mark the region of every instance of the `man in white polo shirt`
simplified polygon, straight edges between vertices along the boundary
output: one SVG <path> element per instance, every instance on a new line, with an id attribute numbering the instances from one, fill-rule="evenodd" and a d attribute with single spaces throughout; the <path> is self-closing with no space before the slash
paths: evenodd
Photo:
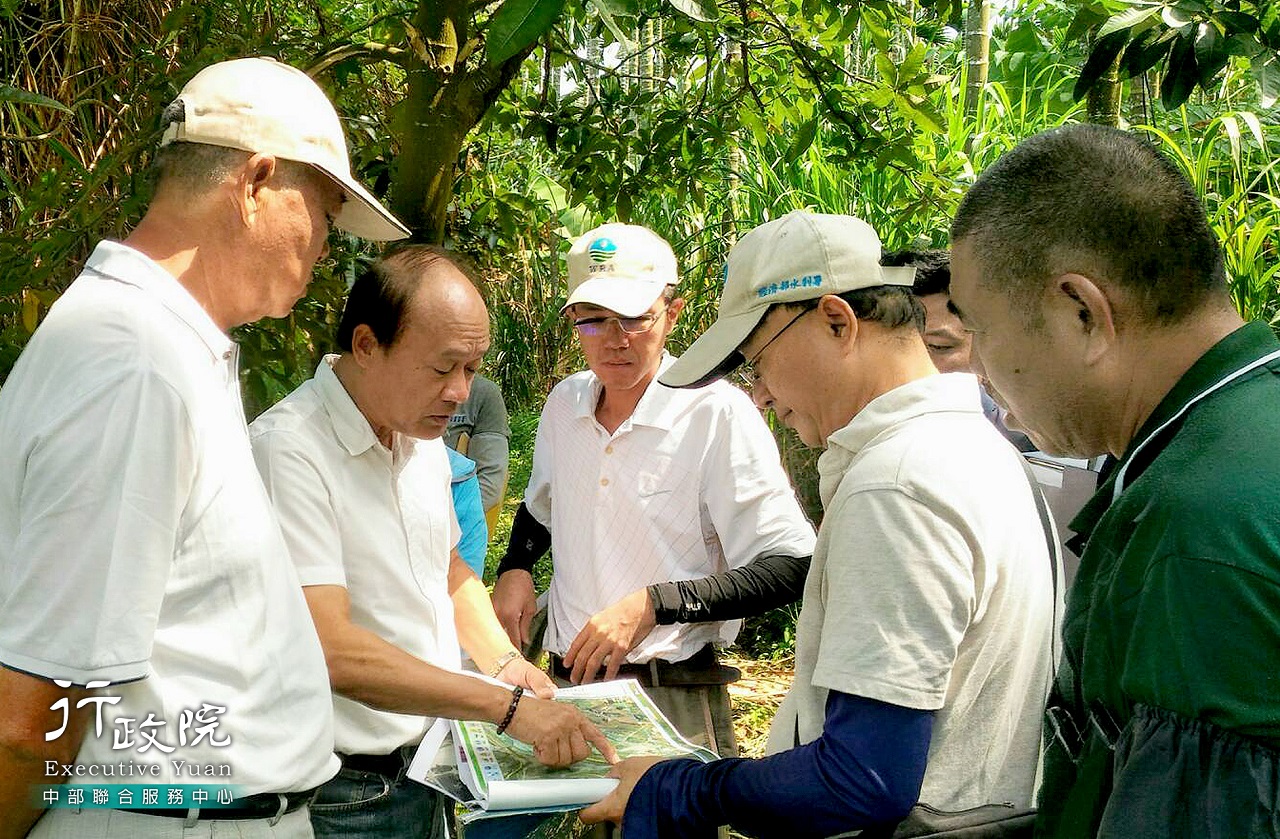
<path id="1" fill-rule="evenodd" d="M 306 802 L 337 769 L 324 660 L 278 525 L 253 462 L 239 391 L 236 348 L 226 331 L 265 316 L 284 317 L 305 291 L 315 262 L 326 252 L 330 223 L 370 239 L 397 239 L 408 232 L 351 178 L 339 119 L 322 91 L 303 72 L 265 58 L 218 63 L 196 74 L 166 111 L 155 199 L 124 242 L 103 241 L 37 331 L 0 393 L 0 709 L 0 837 L 22 837 L 38 815 L 28 807 L 33 783 L 57 783 L 69 773 L 82 783 L 158 785 L 215 781 L 235 788 L 239 799 L 219 810 L 183 795 L 151 801 L 108 787 L 106 809 L 54 809 L 37 822 L 33 837 L 212 836 L 214 820 L 234 819 L 239 837 L 310 837 Z"/>
<path id="2" fill-rule="evenodd" d="M 450 466 L 442 436 L 489 346 L 488 313 L 456 256 L 434 246 L 412 245 L 390 252 L 356 278 L 336 336 L 341 353 L 323 358 L 314 377 L 252 423 L 253 451 L 279 518 L 330 668 L 337 746 L 343 770 L 319 791 L 310 811 L 317 837 L 443 837 L 445 796 L 404 776 L 409 758 L 435 717 L 491 721 L 531 745 L 542 763 L 563 766 L 587 756 L 591 741 L 609 757 L 613 752 L 598 730 L 570 705 L 549 701 L 555 687 L 546 675 L 519 655 L 497 621 L 484 586 L 456 552 L 460 529 L 453 511 Z M 459 642 L 482 671 L 515 687 L 508 690 L 460 673 Z"/>
<path id="3" fill-rule="evenodd" d="M 531 477 L 495 587 L 494 605 L 513 639 L 525 642 L 535 609 L 531 565 L 551 544 L 554 562 L 545 645 L 552 654 L 553 675 L 573 683 L 622 675 L 638 678 L 683 734 L 726 755 L 736 754 L 726 687 L 738 671 L 719 665 L 713 645 L 732 642 L 742 617 L 797 599 L 815 539 L 783 471 L 774 438 L 746 395 L 725 382 L 691 392 L 659 387 L 656 376 L 670 361 L 663 348 L 685 302 L 675 295 L 676 259 L 669 245 L 646 228 L 611 223 L 582 235 L 569 252 L 569 296 L 562 310 L 572 318 L 590 369 L 563 380 L 549 396 L 538 427 Z"/>
<path id="4" fill-rule="evenodd" d="M 1025 810 L 1034 799 L 1044 703 L 1052 671 L 1053 583 L 1046 539 L 1021 459 L 984 417 L 972 375 L 937 373 L 922 339 L 923 309 L 910 290 L 914 269 L 881 267 L 879 238 L 866 223 L 852 217 L 795 212 L 752 230 L 731 249 L 717 321 L 662 377 L 664 384 L 696 388 L 747 361 L 756 405 L 770 409 L 810 447 L 826 448 L 818 463 L 824 515 L 797 625 L 795 679 L 771 727 L 767 758 L 706 763 L 638 758 L 615 768 L 623 780 L 615 793 L 583 813 L 584 819 L 620 821 L 626 839 L 707 836 L 718 825 L 731 824 L 759 837 L 824 837 L 876 825 L 884 836 L 918 802 L 946 812 L 1007 803 Z"/>

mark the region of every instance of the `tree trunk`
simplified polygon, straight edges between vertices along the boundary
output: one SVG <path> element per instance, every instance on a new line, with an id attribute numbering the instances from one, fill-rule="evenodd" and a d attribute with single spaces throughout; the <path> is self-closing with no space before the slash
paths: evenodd
<path id="1" fill-rule="evenodd" d="M 1119 72 L 1122 53 L 1117 55 L 1111 66 L 1104 72 L 1089 91 L 1087 98 L 1087 120 L 1091 123 L 1113 126 L 1118 126 L 1120 122 L 1121 92 L 1122 88 Z"/>
<path id="2" fill-rule="evenodd" d="M 406 99 L 398 106 L 391 128 L 399 149 L 389 190 L 390 207 L 411 230 L 414 242 L 440 243 L 444 240 L 448 208 L 453 196 L 456 162 L 466 137 L 510 83 L 536 45 L 536 41 L 498 67 L 489 67 L 480 42 L 470 36 L 468 4 L 463 0 L 422 0 L 413 22 L 420 39 L 410 39 L 415 55 L 405 64 L 408 79 Z"/>
<path id="3" fill-rule="evenodd" d="M 989 0 L 970 0 L 967 12 L 965 27 L 965 41 L 967 65 L 967 79 L 965 97 L 965 113 L 968 118 L 976 114 L 988 79 L 991 21 Z"/>

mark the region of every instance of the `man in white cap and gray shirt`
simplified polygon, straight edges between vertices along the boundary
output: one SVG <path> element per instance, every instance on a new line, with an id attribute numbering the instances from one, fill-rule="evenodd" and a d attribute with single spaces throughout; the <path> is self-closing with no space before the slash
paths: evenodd
<path id="1" fill-rule="evenodd" d="M 239 389 L 237 349 L 227 331 L 263 317 L 285 317 L 306 290 L 315 262 L 327 253 L 331 225 L 371 240 L 401 239 L 409 232 L 352 178 L 339 118 L 322 90 L 302 72 L 267 58 L 221 62 L 197 73 L 165 112 L 154 199 L 144 217 L 122 242 L 102 241 L 32 338 L 0 394 L 0 684 L 0 837 L 22 837 L 40 814 L 30 805 L 32 786 L 71 777 L 107 787 L 82 808 L 52 809 L 34 826 L 33 837 L 212 836 L 216 820 L 233 819 L 238 837 L 310 837 L 306 805 L 314 789 L 334 775 L 332 708 L 324 659 L 278 525 L 252 458 Z M 210 778 L 237 795 L 228 803 L 184 789 L 152 801 L 111 784 L 180 785 Z M 56 801 L 73 801 L 64 787 Z"/>
<path id="2" fill-rule="evenodd" d="M 747 361 L 756 405 L 770 409 L 809 446 L 826 448 L 818 463 L 824 514 L 798 620 L 795 681 L 772 726 L 767 758 L 710 763 L 634 758 L 614 767 L 623 783 L 607 799 L 583 812 L 584 820 L 621 821 L 626 839 L 708 836 L 717 824 L 739 825 L 755 836 L 820 837 L 898 821 L 918 802 L 949 812 L 1003 802 L 1029 808 L 1035 789 L 1043 708 L 1052 671 L 1053 585 L 1047 542 L 1019 456 L 985 419 L 971 374 L 937 374 L 920 334 L 924 311 L 911 291 L 913 268 L 881 268 L 879 239 L 868 225 L 853 217 L 795 212 L 752 230 L 731 250 L 717 321 L 660 379 L 676 387 L 702 386 Z"/>
<path id="3" fill-rule="evenodd" d="M 573 319 L 589 369 L 564 379 L 549 395 L 537 431 L 532 474 L 494 590 L 494 607 L 514 642 L 525 643 L 536 607 L 531 569 L 550 544 L 554 563 L 545 646 L 551 654 L 552 674 L 565 683 L 621 676 L 638 678 L 683 734 L 724 754 L 736 754 L 726 684 L 739 674 L 718 662 L 714 646 L 734 640 L 740 618 L 797 599 L 815 540 L 786 477 L 773 436 L 745 394 L 725 382 L 689 392 L 660 387 L 655 378 L 672 362 L 663 347 L 685 303 L 676 295 L 677 265 L 670 246 L 651 231 L 635 225 L 608 224 L 582 235 L 568 253 L 569 295 L 561 311 Z"/>

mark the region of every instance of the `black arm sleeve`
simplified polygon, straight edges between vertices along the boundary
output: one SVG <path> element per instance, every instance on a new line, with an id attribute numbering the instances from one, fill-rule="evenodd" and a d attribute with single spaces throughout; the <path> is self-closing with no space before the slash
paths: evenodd
<path id="1" fill-rule="evenodd" d="M 801 597 L 812 556 L 798 557 L 771 555 L 759 557 L 741 567 L 700 579 L 655 584 L 647 587 L 655 610 L 656 621 L 659 625 L 729 620 L 761 614 L 773 608 L 795 602 Z"/>
<path id="2" fill-rule="evenodd" d="M 547 552 L 551 544 L 551 533 L 528 510 L 523 501 L 519 506 L 514 518 L 507 550 L 497 569 L 498 576 L 507 571 L 514 570 L 523 570 L 531 572 L 536 562 Z"/>

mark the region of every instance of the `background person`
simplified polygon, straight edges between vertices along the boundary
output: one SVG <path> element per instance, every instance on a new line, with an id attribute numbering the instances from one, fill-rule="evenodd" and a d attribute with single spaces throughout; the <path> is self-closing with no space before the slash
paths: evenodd
<path id="1" fill-rule="evenodd" d="M 476 465 L 488 534 L 494 532 L 505 496 L 509 473 L 509 449 L 510 429 L 507 409 L 500 389 L 496 383 L 477 372 L 473 380 L 470 394 L 451 417 L 445 436 L 446 445 L 471 459 Z M 478 575 L 483 577 L 483 562 Z"/>
<path id="2" fill-rule="evenodd" d="M 1275 837 L 1280 793 L 1280 477 L 1280 344 L 1265 323 L 1244 324 L 1231 302 L 1220 247 L 1194 189 L 1177 167 L 1139 137 L 1115 129 L 1077 124 L 1027 139 L 982 174 L 962 202 L 953 225 L 953 302 L 975 338 L 974 354 L 990 385 L 1035 443 L 1047 453 L 1085 457 L 1108 452 L 1119 462 L 1072 524 L 1082 558 L 1063 623 L 1064 663 L 1056 683 L 1038 834 L 1055 837 Z"/>
<path id="3" fill-rule="evenodd" d="M 172 762 L 230 765 L 242 798 L 227 810 L 177 808 L 134 813 L 116 809 L 52 810 L 36 825 L 33 836 L 92 837 L 193 836 L 183 822 L 235 818 L 240 836 L 310 837 L 305 804 L 337 768 L 324 662 L 276 521 L 252 461 L 239 389 L 237 349 L 227 330 L 266 316 L 284 317 L 307 288 L 315 262 L 326 253 L 330 224 L 370 239 L 398 239 L 408 231 L 352 179 L 338 116 L 322 91 L 303 72 L 268 59 L 252 58 L 214 64 L 196 73 L 165 112 L 155 195 L 144 217 L 123 242 L 103 241 L 34 335 L 0 393 L 0 721 L 0 837 L 22 837 L 38 814 L 28 808 L 31 784 L 48 781 L 45 763 L 115 764 L 123 760 L 158 767 L 149 783 L 180 783 Z M 217 730 L 196 745 L 181 723 L 208 704 Z M 159 745 L 120 750 L 146 722 Z M 102 727 L 87 724 L 96 699 Z M 91 696 L 89 684 L 105 688 L 106 698 Z"/>
<path id="4" fill-rule="evenodd" d="M 773 436 L 745 394 L 724 382 L 698 391 L 678 391 L 658 386 L 656 376 L 670 361 L 663 348 L 685 302 L 675 294 L 678 267 L 670 246 L 651 231 L 634 225 L 608 224 L 580 236 L 569 253 L 569 294 L 562 310 L 573 318 L 589 369 L 563 380 L 550 394 L 539 421 L 531 477 L 494 590 L 495 608 L 513 640 L 526 643 L 536 605 L 530 569 L 550 544 L 553 556 L 546 641 L 554 676 L 574 684 L 622 675 L 637 678 L 685 737 L 726 754 L 736 754 L 726 683 L 737 677 L 737 670 L 720 665 L 714 647 L 736 637 L 737 618 L 795 600 L 802 584 L 815 537 L 785 476 Z"/>

